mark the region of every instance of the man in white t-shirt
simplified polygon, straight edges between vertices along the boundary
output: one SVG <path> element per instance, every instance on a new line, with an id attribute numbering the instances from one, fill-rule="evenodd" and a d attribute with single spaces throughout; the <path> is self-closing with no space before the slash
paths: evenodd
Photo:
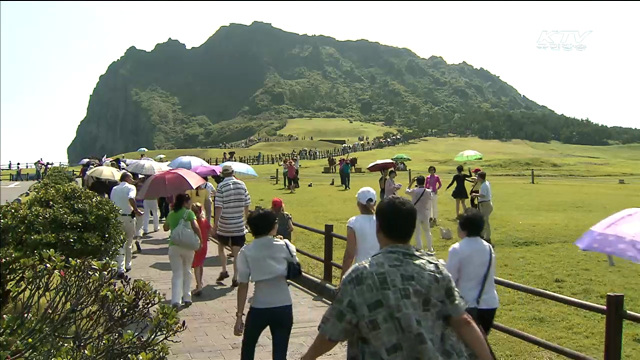
<path id="1" fill-rule="evenodd" d="M 357 200 L 357 204 L 360 214 L 349 219 L 347 223 L 347 245 L 343 259 L 341 279 L 353 264 L 366 260 L 379 251 L 380 247 L 377 239 L 376 230 L 375 207 L 377 199 L 376 191 L 370 187 L 363 187 L 358 192 L 356 196 Z"/>
<path id="2" fill-rule="evenodd" d="M 127 272 L 131 270 L 132 252 L 131 248 L 136 229 L 135 216 L 141 216 L 144 214 L 136 207 L 136 189 L 133 183 L 132 175 L 127 172 L 123 172 L 120 178 L 120 184 L 116 186 L 111 190 L 110 199 L 120 210 L 119 220 L 121 221 L 125 235 L 125 243 L 121 249 L 119 254 L 116 259 L 118 270 L 118 277 L 123 278 L 125 269 Z"/>
<path id="3" fill-rule="evenodd" d="M 417 211 L 417 221 L 414 235 L 416 240 L 416 246 L 421 250 L 423 249 L 422 238 L 423 232 L 427 240 L 428 250 L 429 253 L 434 253 L 432 242 L 432 236 L 430 230 L 430 225 L 429 220 L 431 216 L 431 212 L 432 192 L 428 189 L 425 188 L 426 180 L 424 176 L 419 176 L 412 179 L 405 193 L 410 195 L 413 203 Z M 413 187 L 414 182 L 417 183 L 417 187 Z"/>
<path id="4" fill-rule="evenodd" d="M 478 201 L 478 209 L 482 215 L 484 219 L 484 228 L 482 232 L 482 238 L 491 245 L 491 229 L 490 225 L 489 218 L 493 210 L 492 199 L 492 195 L 490 183 L 486 179 L 486 172 L 482 171 L 477 174 L 478 182 L 481 184 L 480 189 L 478 194 L 472 194 L 473 197 L 477 197 Z"/>

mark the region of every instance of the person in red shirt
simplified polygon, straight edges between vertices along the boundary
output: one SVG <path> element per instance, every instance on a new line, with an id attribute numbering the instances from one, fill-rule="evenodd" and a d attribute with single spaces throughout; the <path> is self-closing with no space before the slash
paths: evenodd
<path id="1" fill-rule="evenodd" d="M 201 203 L 198 202 L 192 205 L 192 211 L 195 213 L 197 222 L 201 232 L 201 245 L 200 249 L 196 251 L 193 259 L 192 266 L 196 280 L 196 288 L 192 295 L 196 296 L 200 296 L 203 288 L 203 267 L 207 252 L 207 244 L 211 227 L 210 222 L 206 217 Z"/>

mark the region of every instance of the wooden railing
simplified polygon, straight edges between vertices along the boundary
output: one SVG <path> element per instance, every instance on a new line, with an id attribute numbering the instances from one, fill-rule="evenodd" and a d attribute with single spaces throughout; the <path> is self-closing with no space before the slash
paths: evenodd
<path id="1" fill-rule="evenodd" d="M 608 293 L 605 306 L 580 300 L 496 277 L 494 281 L 497 285 L 580 309 L 587 311 L 605 315 L 605 331 L 604 360 L 620 360 L 622 356 L 623 321 L 627 320 L 636 323 L 640 323 L 640 314 L 624 310 L 624 294 Z M 324 258 L 297 248 L 297 252 L 323 264 L 323 271 L 322 280 L 328 284 L 333 285 L 333 268 L 342 269 L 341 265 L 333 261 L 333 249 L 334 239 L 346 240 L 345 236 L 334 233 L 334 226 L 330 224 L 325 224 L 324 231 L 294 222 L 294 226 L 304 230 L 324 236 Z M 551 342 L 542 339 L 522 331 L 494 322 L 493 329 L 571 359 L 594 359 L 586 355 Z"/>

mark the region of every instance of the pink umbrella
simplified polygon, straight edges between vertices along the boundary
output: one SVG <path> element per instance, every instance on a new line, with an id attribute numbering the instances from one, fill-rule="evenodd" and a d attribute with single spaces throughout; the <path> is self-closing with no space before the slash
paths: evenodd
<path id="1" fill-rule="evenodd" d="M 608 217 L 592 227 L 579 239 L 574 243 L 582 250 L 599 252 L 611 256 L 617 256 L 640 264 L 640 221 L 640 208 L 628 208 Z M 613 265 L 613 260 L 609 258 L 610 264 Z"/>
<path id="2" fill-rule="evenodd" d="M 156 199 L 160 197 L 168 197 L 183 193 L 187 190 L 192 190 L 205 183 L 204 179 L 197 174 L 189 170 L 179 168 L 177 169 L 173 169 L 153 175 L 146 180 L 138 195 L 138 198 L 147 199 Z"/>
<path id="3" fill-rule="evenodd" d="M 191 171 L 201 176 L 201 177 L 210 176 L 214 176 L 218 175 L 222 172 L 222 168 L 220 166 L 210 165 L 204 165 L 202 166 L 197 166 L 191 169 Z"/>

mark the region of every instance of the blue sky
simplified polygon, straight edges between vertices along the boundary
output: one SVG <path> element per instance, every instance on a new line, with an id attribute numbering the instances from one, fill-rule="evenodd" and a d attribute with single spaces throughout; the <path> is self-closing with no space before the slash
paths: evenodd
<path id="1" fill-rule="evenodd" d="M 388 45 L 409 48 L 421 57 L 441 56 L 449 63 L 466 62 L 476 67 L 484 67 L 531 99 L 560 113 L 605 124 L 640 128 L 640 121 L 636 107 L 640 71 L 637 66 L 640 31 L 636 25 L 640 7 L 638 3 L 605 2 L 527 3 L 405 3 L 399 2 L 341 3 L 161 2 L 0 2 L 1 45 L 0 162 L 31 162 L 42 157 L 48 161 L 66 161 L 66 148 L 74 137 L 78 125 L 85 116 L 89 98 L 99 78 L 113 61 L 119 59 L 130 46 L 149 51 L 157 44 L 171 38 L 179 40 L 189 48 L 199 46 L 220 27 L 232 23 L 268 22 L 281 29 L 302 34 L 331 36 L 341 40 L 366 39 Z M 537 45 L 564 41 L 566 46 L 585 45 L 583 51 L 540 49 Z M 549 37 L 541 36 L 542 31 L 563 30 Z"/>

